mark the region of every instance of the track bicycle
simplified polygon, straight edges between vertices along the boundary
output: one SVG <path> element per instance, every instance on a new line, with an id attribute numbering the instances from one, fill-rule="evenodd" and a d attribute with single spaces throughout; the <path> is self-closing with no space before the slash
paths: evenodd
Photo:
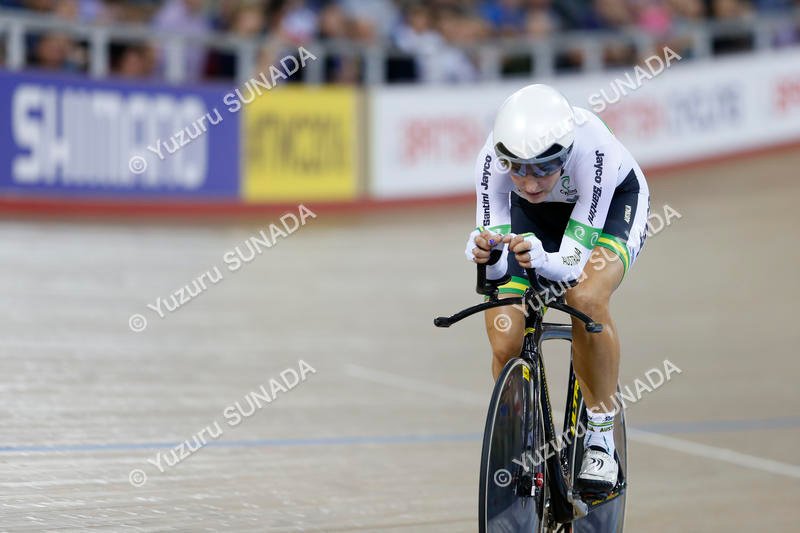
<path id="1" fill-rule="evenodd" d="M 568 533 L 614 533 L 623 531 L 626 494 L 627 449 L 624 410 L 618 409 L 614 420 L 615 456 L 619 466 L 618 481 L 609 494 L 601 497 L 589 494 L 579 494 L 573 488 L 583 457 L 583 436 L 587 423 L 582 394 L 573 369 L 571 350 L 566 404 L 562 434 L 556 435 L 542 352 L 542 342 L 558 339 L 572 342 L 572 325 L 543 322 L 543 316 L 547 308 L 560 310 L 581 322 L 589 333 L 602 332 L 602 325 L 565 303 L 562 290 L 537 277 L 534 269 L 526 269 L 531 286 L 522 297 L 498 299 L 498 287 L 507 280 L 491 281 L 486 279 L 486 264 L 478 267 L 477 293 L 488 296 L 487 301 L 463 310 L 449 317 L 437 317 L 433 323 L 438 327 L 448 327 L 467 317 L 495 307 L 521 305 L 525 315 L 525 335 L 521 353 L 507 362 L 495 384 L 488 410 L 483 439 L 480 473 L 479 506 L 479 529 L 481 533 L 545 532 Z"/>

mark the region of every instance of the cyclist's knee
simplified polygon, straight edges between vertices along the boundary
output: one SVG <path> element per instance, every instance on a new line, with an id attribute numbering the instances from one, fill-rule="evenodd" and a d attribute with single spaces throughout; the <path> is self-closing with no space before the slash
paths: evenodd
<path id="1" fill-rule="evenodd" d="M 590 316 L 602 314 L 608 312 L 609 298 L 603 292 L 593 287 L 589 284 L 582 283 L 567 291 L 566 300 L 568 304 L 577 309 Z"/>
<path id="2" fill-rule="evenodd" d="M 489 343 L 492 347 L 492 357 L 502 365 L 511 358 L 517 356 L 522 348 L 522 341 L 525 328 L 525 318 L 522 313 L 513 308 L 503 308 L 486 311 L 486 332 L 489 337 Z"/>
<path id="3" fill-rule="evenodd" d="M 519 309 L 513 306 L 490 309 L 485 314 L 486 329 L 492 352 L 493 358 L 499 364 L 495 366 L 501 366 L 512 357 L 518 356 L 521 350 L 524 334 L 525 317 Z"/>
<path id="4" fill-rule="evenodd" d="M 503 334 L 496 334 L 490 337 L 493 358 L 503 365 L 511 358 L 519 355 L 522 347 L 523 337 L 518 334 L 511 334 L 510 331 Z"/>

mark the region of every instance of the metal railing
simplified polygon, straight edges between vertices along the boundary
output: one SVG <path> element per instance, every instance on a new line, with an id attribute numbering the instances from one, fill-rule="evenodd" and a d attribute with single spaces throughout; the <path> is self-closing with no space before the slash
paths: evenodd
<path id="1" fill-rule="evenodd" d="M 88 44 L 87 74 L 98 78 L 108 76 L 110 71 L 109 45 L 114 42 L 141 42 L 156 43 L 163 51 L 163 76 L 168 82 L 177 84 L 187 81 L 185 54 L 188 48 L 197 46 L 232 54 L 236 59 L 236 80 L 243 83 L 254 74 L 258 52 L 264 41 L 254 39 L 245 39 L 231 34 L 211 32 L 195 33 L 156 30 L 144 25 L 125 24 L 109 26 L 77 23 L 52 16 L 0 8 L 0 46 L 5 46 L 2 54 L 6 69 L 17 70 L 27 68 L 28 36 L 58 31 Z M 458 48 L 476 60 L 479 80 L 495 80 L 503 77 L 503 58 L 515 56 L 528 57 L 530 74 L 537 77 L 549 77 L 557 73 L 556 62 L 560 54 L 578 51 L 582 59 L 577 67 L 577 71 L 590 72 L 605 69 L 604 49 L 624 43 L 632 49 L 636 57 L 647 57 L 656 52 L 656 47 L 663 39 L 632 28 L 615 32 L 589 31 L 564 32 L 547 39 L 502 39 Z M 773 49 L 779 32 L 791 27 L 797 36 L 800 31 L 800 8 L 788 13 L 764 15 L 737 21 L 710 21 L 685 27 L 670 35 L 669 39 L 686 39 L 691 57 L 707 57 L 714 54 L 714 44 L 717 39 L 729 37 L 749 39 L 751 51 L 761 52 Z M 303 74 L 304 83 L 317 84 L 325 81 L 325 58 L 348 57 L 358 60 L 363 66 L 363 80 L 366 85 L 386 84 L 388 59 L 397 58 L 414 59 L 414 55 L 399 50 L 389 45 L 365 45 L 347 41 L 316 41 L 303 45 L 319 59 L 308 63 Z"/>

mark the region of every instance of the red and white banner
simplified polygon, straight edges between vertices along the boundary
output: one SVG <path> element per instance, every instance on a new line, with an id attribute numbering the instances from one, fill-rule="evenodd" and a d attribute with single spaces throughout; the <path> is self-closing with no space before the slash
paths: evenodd
<path id="1" fill-rule="evenodd" d="M 674 58 L 660 70 L 656 61 L 645 67 L 586 76 L 571 76 L 545 80 L 536 79 L 487 85 L 426 87 L 422 86 L 376 88 L 369 93 L 370 161 L 368 174 L 370 196 L 377 198 L 411 198 L 463 194 L 474 190 L 473 173 L 476 155 L 490 131 L 496 110 L 508 95 L 528 83 L 543 82 L 553 84 L 575 105 L 596 111 L 644 167 L 680 163 L 793 141 L 800 140 L 800 49 L 795 48 L 766 53 L 709 60 L 682 62 Z"/>

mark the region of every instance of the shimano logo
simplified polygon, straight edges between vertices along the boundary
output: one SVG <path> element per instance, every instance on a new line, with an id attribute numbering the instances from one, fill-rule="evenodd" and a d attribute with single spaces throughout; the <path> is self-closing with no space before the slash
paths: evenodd
<path id="1" fill-rule="evenodd" d="M 574 254 L 569 256 L 563 256 L 562 261 L 565 265 L 570 266 L 574 266 L 580 264 L 581 254 L 581 250 L 578 248 L 574 248 Z"/>
<path id="2" fill-rule="evenodd" d="M 487 155 L 483 166 L 483 170 L 481 184 L 484 190 L 488 190 L 488 184 L 490 173 L 490 168 L 492 159 L 491 155 Z"/>
<path id="3" fill-rule="evenodd" d="M 596 158 L 596 162 L 594 166 L 595 170 L 595 177 L 594 179 L 597 184 L 601 183 L 602 175 L 602 170 L 604 154 L 596 150 L 595 153 Z"/>
<path id="4" fill-rule="evenodd" d="M 594 184 L 592 194 L 592 198 L 589 211 L 588 220 L 590 224 L 594 224 L 594 219 L 596 215 L 597 205 L 599 201 L 602 191 L 601 187 Z"/>
<path id="5" fill-rule="evenodd" d="M 490 212 L 489 195 L 486 193 L 482 193 L 483 220 L 483 226 L 490 226 Z"/>

